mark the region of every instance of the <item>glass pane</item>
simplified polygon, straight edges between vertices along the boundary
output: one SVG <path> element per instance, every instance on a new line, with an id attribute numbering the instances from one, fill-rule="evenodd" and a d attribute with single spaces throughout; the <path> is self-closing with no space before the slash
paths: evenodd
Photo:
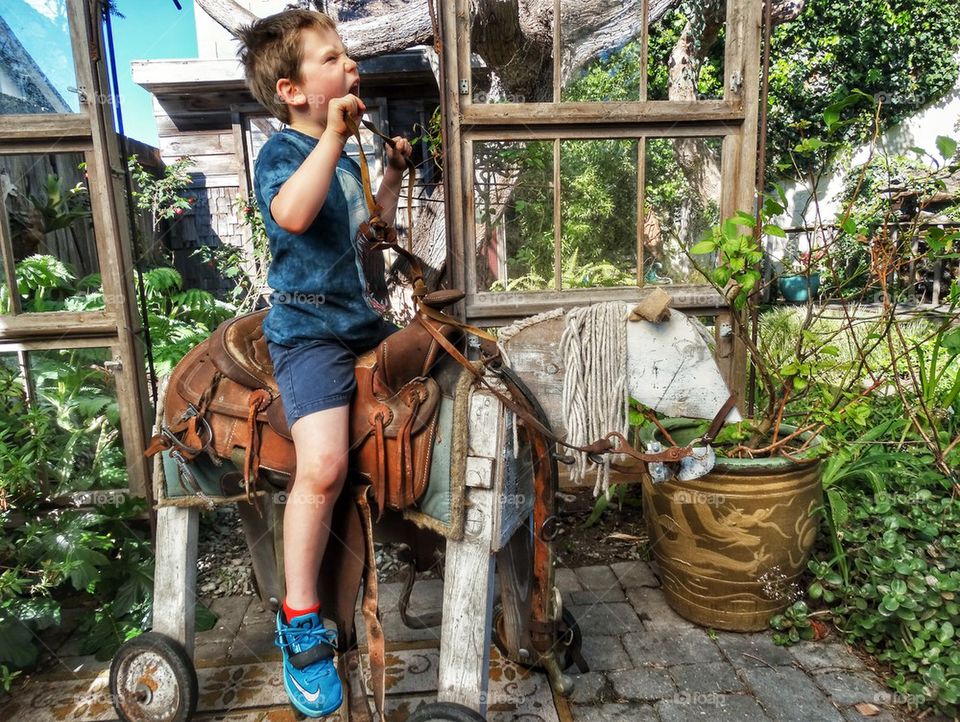
<path id="1" fill-rule="evenodd" d="M 26 312 L 75 311 L 104 308 L 95 238 L 83 154 L 79 153 L 42 154 L 0 155 L 0 181 L 9 222 L 16 274 L 22 310 Z M 3 309 L 7 308 L 7 299 L 3 298 Z"/>
<path id="2" fill-rule="evenodd" d="M 644 230 L 644 284 L 666 284 L 707 283 L 682 249 L 691 247 L 705 236 L 711 227 L 719 222 L 721 140 L 717 138 L 651 138 L 646 141 L 645 170 L 646 176 Z M 710 267 L 714 261 L 710 255 L 694 257 L 695 262 L 702 267 Z"/>
<path id="3" fill-rule="evenodd" d="M 529 291 L 553 288 L 554 244 L 553 215 L 553 141 L 531 141 L 527 142 L 478 142 L 474 144 L 476 228 L 477 250 L 476 263 L 477 291 Z"/>
<path id="4" fill-rule="evenodd" d="M 671 4 L 651 4 L 648 49 L 648 99 L 686 101 L 701 99 L 719 99 L 723 97 L 723 62 L 725 39 L 726 0 L 705 0 L 695 3 L 683 3 L 673 9 Z"/>
<path id="5" fill-rule="evenodd" d="M 554 10 L 552 2 L 525 3 L 519 13 L 516 4 L 490 3 L 470 3 L 473 14 L 471 25 L 471 101 L 476 104 L 499 103 L 553 102 L 553 36 Z"/>
<path id="6" fill-rule="evenodd" d="M 79 100 L 67 17 L 66 0 L 4 0 L 0 8 L 0 114 L 45 113 L 67 113 L 79 111 Z"/>
<path id="7" fill-rule="evenodd" d="M 637 285 L 637 140 L 632 140 L 561 141 L 561 275 L 563 288 Z"/>
<path id="8" fill-rule="evenodd" d="M 4 457 L 0 454 L 0 471 L 16 482 L 18 476 L 30 484 L 20 489 L 25 493 L 42 492 L 48 496 L 106 488 L 124 488 L 127 484 L 127 473 L 114 376 L 104 368 L 104 362 L 113 358 L 109 348 L 37 351 L 25 353 L 30 382 L 30 400 L 17 354 L 0 354 L 0 428 L 8 431 L 0 439 L 17 452 L 18 463 L 4 468 Z"/>
<path id="9" fill-rule="evenodd" d="M 640 99 L 642 48 L 641 30 L 642 26 L 641 3 L 624 3 L 620 0 L 607 0 L 591 3 L 564 0 L 561 4 L 561 101 L 636 101 Z"/>

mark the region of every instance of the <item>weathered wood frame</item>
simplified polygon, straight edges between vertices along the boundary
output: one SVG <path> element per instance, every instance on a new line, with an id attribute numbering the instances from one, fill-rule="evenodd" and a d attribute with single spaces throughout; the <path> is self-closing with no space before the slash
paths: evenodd
<path id="1" fill-rule="evenodd" d="M 442 101 L 445 132 L 448 264 L 451 285 L 466 290 L 465 315 L 471 322 L 495 325 L 562 305 L 582 305 L 604 300 L 638 300 L 646 293 L 642 286 L 642 234 L 645 139 L 655 137 L 721 137 L 720 217 L 725 217 L 740 209 L 750 211 L 754 208 L 757 140 L 762 4 L 756 0 L 727 0 L 723 99 L 686 102 L 646 100 L 646 62 L 648 2 L 642 2 L 642 53 L 639 101 L 591 103 L 560 102 L 559 48 L 561 32 L 558 21 L 554 23 L 554 103 L 471 103 L 470 12 L 468 0 L 439 3 L 443 50 Z M 560 139 L 586 139 L 617 138 L 638 140 L 638 286 L 628 287 L 505 293 L 477 291 L 475 276 L 475 226 L 473 144 L 479 141 L 554 140 L 554 236 L 559 239 L 560 189 L 558 179 L 558 149 Z M 693 314 L 716 317 L 718 349 L 726 359 L 728 381 L 735 379 L 746 363 L 743 351 L 730 348 L 729 334 L 721 335 L 720 329 L 730 327 L 726 301 L 708 285 L 661 286 L 673 296 L 673 306 Z M 560 0 L 555 0 L 554 18 L 560 18 Z"/>
<path id="2" fill-rule="evenodd" d="M 0 115 L 0 154 L 83 152 L 87 167 L 93 221 L 106 309 L 87 312 L 22 313 L 17 293 L 10 292 L 11 308 L 0 311 L 0 352 L 17 352 L 23 365 L 24 354 L 36 350 L 103 347 L 111 350 L 130 492 L 149 498 L 149 470 L 142 452 L 146 445 L 149 408 L 142 350 L 139 340 L 142 329 L 133 288 L 134 266 L 124 183 L 125 163 L 113 125 L 110 87 L 107 81 L 100 15 L 97 0 L 65 0 L 80 103 L 78 114 Z M 0 202 L 0 253 L 4 280 L 11 290 L 15 285 L 12 239 L 4 207 Z"/>

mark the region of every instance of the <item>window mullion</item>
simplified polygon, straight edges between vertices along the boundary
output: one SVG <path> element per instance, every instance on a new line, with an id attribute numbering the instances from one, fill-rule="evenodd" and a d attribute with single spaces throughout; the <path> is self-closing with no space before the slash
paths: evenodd
<path id="1" fill-rule="evenodd" d="M 649 4 L 648 0 L 641 0 L 641 40 L 639 100 L 643 102 L 647 101 L 648 66 L 649 8 Z"/>
<path id="2" fill-rule="evenodd" d="M 562 289 L 562 272 L 561 268 L 562 262 L 561 244 L 562 240 L 561 221 L 561 185 L 560 162 L 560 139 L 555 137 L 553 152 L 553 186 L 554 208 L 553 220 L 554 228 L 554 288 L 558 291 Z"/>
<path id="3" fill-rule="evenodd" d="M 645 136 L 637 139 L 637 217 L 636 226 L 637 232 L 636 236 L 637 278 L 637 285 L 641 287 L 644 285 L 644 260 L 645 222 L 646 213 L 645 208 Z"/>
<path id="4" fill-rule="evenodd" d="M 15 262 L 12 245 L 12 236 L 10 230 L 5 199 L 0 196 L 0 256 L 4 273 L 4 277 L 9 293 L 9 301 L 7 309 L 0 309 L 0 314 L 18 314 L 22 312 L 19 294 L 17 289 L 15 269 Z"/>

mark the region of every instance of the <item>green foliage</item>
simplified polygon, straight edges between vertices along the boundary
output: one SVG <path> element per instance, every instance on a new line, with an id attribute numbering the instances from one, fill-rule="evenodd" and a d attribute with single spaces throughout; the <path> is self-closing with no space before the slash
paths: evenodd
<path id="1" fill-rule="evenodd" d="M 162 176 L 157 178 L 142 166 L 135 155 L 128 158 L 128 166 L 135 188 L 132 195 L 137 208 L 149 213 L 154 230 L 158 228 L 161 221 L 174 219 L 190 209 L 193 201 L 182 195 L 191 180 L 189 169 L 195 161 L 188 157 L 181 157 L 172 164 L 166 166 Z"/>
<path id="2" fill-rule="evenodd" d="M 769 624 L 774 629 L 773 639 L 774 643 L 785 646 L 793 644 L 803 640 L 810 640 L 814 638 L 814 630 L 809 618 L 809 611 L 806 604 L 802 601 L 796 601 L 781 614 L 777 614 L 771 618 Z"/>
<path id="3" fill-rule="evenodd" d="M 48 233 L 69 227 L 79 220 L 91 218 L 86 186 L 82 183 L 77 183 L 72 189 L 64 190 L 61 179 L 56 174 L 48 174 L 45 185 L 45 197 L 30 196 L 30 202 L 41 215 L 44 233 Z"/>
<path id="4" fill-rule="evenodd" d="M 940 476 L 919 456 L 902 451 L 895 465 L 887 465 L 896 475 L 883 474 L 887 488 L 878 492 L 857 493 L 848 486 L 848 503 L 840 530 L 848 569 L 847 579 L 829 558 L 813 559 L 809 565 L 814 577 L 807 594 L 827 607 L 847 640 L 862 647 L 892 669 L 887 683 L 916 707 L 933 707 L 948 715 L 957 714 L 960 697 L 960 651 L 955 638 L 960 619 L 960 557 L 960 507 Z"/>
<path id="5" fill-rule="evenodd" d="M 805 139 L 823 137 L 838 103 L 856 89 L 880 103 L 881 128 L 887 128 L 949 92 L 958 79 L 957 51 L 960 46 L 960 5 L 939 0 L 901 0 L 893 4 L 882 0 L 857 0 L 840 4 L 825 0 L 809 0 L 797 20 L 776 27 L 771 45 L 770 100 L 767 144 L 771 173 L 793 173 L 793 166 L 787 152 Z M 841 136 L 846 145 L 868 139 L 874 128 L 874 106 L 860 102 Z M 801 168 L 812 168 L 813 160 L 801 160 Z"/>

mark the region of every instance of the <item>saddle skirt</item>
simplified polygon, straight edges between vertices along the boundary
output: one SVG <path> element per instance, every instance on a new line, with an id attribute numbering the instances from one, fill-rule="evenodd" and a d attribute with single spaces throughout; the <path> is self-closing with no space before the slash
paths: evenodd
<path id="1" fill-rule="evenodd" d="M 209 338 L 189 352 L 174 369 L 168 384 L 161 433 L 152 439 L 147 456 L 169 448 L 179 462 L 190 462 L 203 452 L 217 459 L 229 459 L 242 451 L 245 486 L 250 494 L 262 469 L 293 479 L 297 461 L 261 324 L 267 311 L 259 311 L 223 322 Z M 381 344 L 359 357 L 355 367 L 357 390 L 350 409 L 351 470 L 370 481 L 378 509 L 404 510 L 416 504 L 426 490 L 442 392 L 430 373 L 445 352 L 424 325 L 429 324 L 454 344 L 463 336 L 459 328 L 418 314 L 410 325 L 385 339 Z M 432 300 L 439 306 L 460 299 L 446 293 Z"/>

